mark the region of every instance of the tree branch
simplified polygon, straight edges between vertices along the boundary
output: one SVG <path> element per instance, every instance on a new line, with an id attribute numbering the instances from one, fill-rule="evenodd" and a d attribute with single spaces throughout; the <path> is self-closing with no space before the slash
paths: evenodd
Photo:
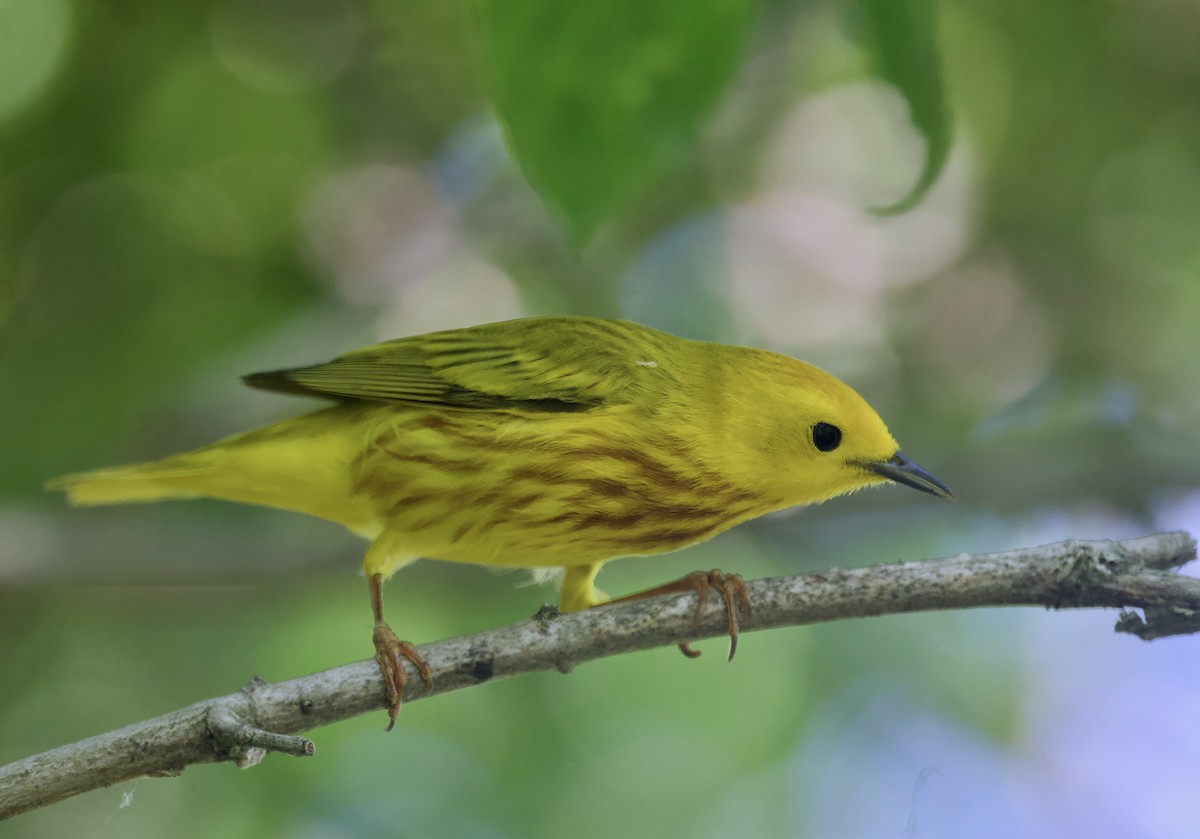
<path id="1" fill-rule="evenodd" d="M 1142 607 L 1146 618 L 1123 612 L 1115 629 L 1146 639 L 1200 631 L 1200 579 L 1177 575 L 1172 570 L 1196 558 L 1196 543 L 1189 534 L 1173 532 L 1116 542 L 1071 541 L 1029 549 L 804 574 L 746 583 L 754 614 L 742 616 L 743 631 L 909 612 L 1003 605 L 1039 605 L 1053 608 Z M 224 761 L 249 768 L 271 750 L 304 757 L 315 753 L 312 742 L 296 733 L 384 708 L 384 690 L 375 660 L 366 660 L 272 685 L 257 677 L 238 693 L 200 702 L 189 707 L 0 767 L 0 819 L 136 777 L 179 775 L 188 765 Z M 724 604 L 714 597 L 697 619 L 695 595 L 685 594 L 628 602 L 563 616 L 548 607 L 530 620 L 471 636 L 425 645 L 420 650 L 433 672 L 434 689 L 427 693 L 413 674 L 404 700 L 410 702 L 496 679 L 542 670 L 566 671 L 597 658 L 725 634 Z"/>

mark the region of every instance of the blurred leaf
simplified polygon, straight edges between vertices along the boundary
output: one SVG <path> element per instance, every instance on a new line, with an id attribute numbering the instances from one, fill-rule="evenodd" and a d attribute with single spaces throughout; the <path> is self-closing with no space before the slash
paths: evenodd
<path id="1" fill-rule="evenodd" d="M 951 123 L 944 96 L 940 51 L 938 47 L 938 18 L 935 0 L 860 0 L 865 40 L 880 75 L 900 92 L 908 103 L 913 124 L 927 142 L 925 164 L 915 184 L 906 195 L 894 203 L 872 210 L 879 215 L 893 215 L 906 212 L 920 202 L 937 179 L 948 157 L 952 136 Z"/>
<path id="2" fill-rule="evenodd" d="M 528 179 L 552 208 L 566 216 L 574 241 L 584 243 L 601 223 L 615 216 L 646 191 L 663 172 L 691 154 L 696 129 L 738 67 L 756 4 L 749 0 L 701 0 L 697 2 L 659 3 L 624 0 L 606 3 L 565 4 L 548 0 L 480 0 L 478 17 L 495 108 L 508 133 L 510 147 Z"/>

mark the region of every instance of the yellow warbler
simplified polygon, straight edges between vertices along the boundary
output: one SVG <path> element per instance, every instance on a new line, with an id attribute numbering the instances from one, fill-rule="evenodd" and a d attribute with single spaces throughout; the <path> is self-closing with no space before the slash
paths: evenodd
<path id="1" fill-rule="evenodd" d="M 374 641 L 393 723 L 406 682 L 403 657 L 429 682 L 429 670 L 412 645 L 398 640 L 382 617 L 381 583 L 419 557 L 496 566 L 564 568 L 560 608 L 571 612 L 607 601 L 593 584 L 603 562 L 620 556 L 658 554 L 697 543 L 750 518 L 791 506 L 815 503 L 873 484 L 895 481 L 935 495 L 951 497 L 945 485 L 903 455 L 881 419 L 854 390 L 829 374 L 791 358 L 766 351 L 687 340 L 630 322 L 577 317 L 539 317 L 489 324 L 390 341 L 343 355 L 326 364 L 250 375 L 243 380 L 252 387 L 336 400 L 333 406 L 157 461 L 65 476 L 48 483 L 82 505 L 206 496 L 308 513 L 340 524 L 371 541 L 363 563 L 375 617 Z M 732 641 L 737 641 L 736 598 L 745 599 L 740 577 L 710 571 L 655 589 L 650 593 L 716 587 L 726 600 Z"/>

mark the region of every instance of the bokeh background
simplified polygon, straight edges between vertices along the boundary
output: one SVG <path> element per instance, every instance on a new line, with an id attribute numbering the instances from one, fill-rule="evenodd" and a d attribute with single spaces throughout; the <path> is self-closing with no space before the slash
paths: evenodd
<path id="1" fill-rule="evenodd" d="M 239 374 L 320 360 L 375 340 L 532 313 L 616 314 L 694 337 L 770 347 L 818 363 L 854 384 L 879 409 L 910 454 L 957 490 L 954 505 L 894 487 L 760 520 L 678 555 L 610 564 L 600 582 L 620 594 L 714 565 L 754 576 L 1200 526 L 1200 5 L 1186 1 L 1050 3 L 1004 0 L 771 2 L 447 3 L 364 0 L 230 0 L 177 3 L 0 0 L 0 763 L 237 689 L 253 674 L 284 679 L 369 655 L 369 613 L 357 539 L 321 521 L 210 501 L 72 511 L 40 485 L 58 473 L 159 456 L 304 410 L 305 403 L 241 388 Z M 910 616 L 753 634 L 729 665 L 715 641 L 697 662 L 666 649 L 500 683 L 408 706 L 388 737 L 382 712 L 315 732 L 315 759 L 271 757 L 248 773 L 217 765 L 92 793 L 0 825 L 4 837 L 744 836 L 781 837 L 1186 837 L 1200 824 L 1200 639 L 1142 642 L 1112 633 L 1115 613 L 1013 609 Z M 389 584 L 392 624 L 422 643 L 516 621 L 556 598 L 552 587 L 472 568 L 420 562 Z M 925 171 L 933 187 L 901 215 L 870 212 L 903 199 Z"/>

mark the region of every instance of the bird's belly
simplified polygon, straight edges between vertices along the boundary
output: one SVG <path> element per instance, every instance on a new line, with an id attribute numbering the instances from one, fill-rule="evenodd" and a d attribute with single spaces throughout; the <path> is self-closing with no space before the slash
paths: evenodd
<path id="1" fill-rule="evenodd" d="M 565 567 L 590 564 L 623 556 L 665 553 L 702 541 L 748 518 L 745 508 L 710 499 L 705 503 L 651 501 L 630 487 L 618 492 L 614 486 L 602 492 L 584 489 L 568 493 L 541 491 L 511 491 L 497 485 L 479 492 L 478 488 L 463 490 L 447 498 L 445 504 L 429 505 L 416 495 L 399 502 L 385 526 L 406 534 L 414 552 L 432 559 L 511 567 Z"/>

